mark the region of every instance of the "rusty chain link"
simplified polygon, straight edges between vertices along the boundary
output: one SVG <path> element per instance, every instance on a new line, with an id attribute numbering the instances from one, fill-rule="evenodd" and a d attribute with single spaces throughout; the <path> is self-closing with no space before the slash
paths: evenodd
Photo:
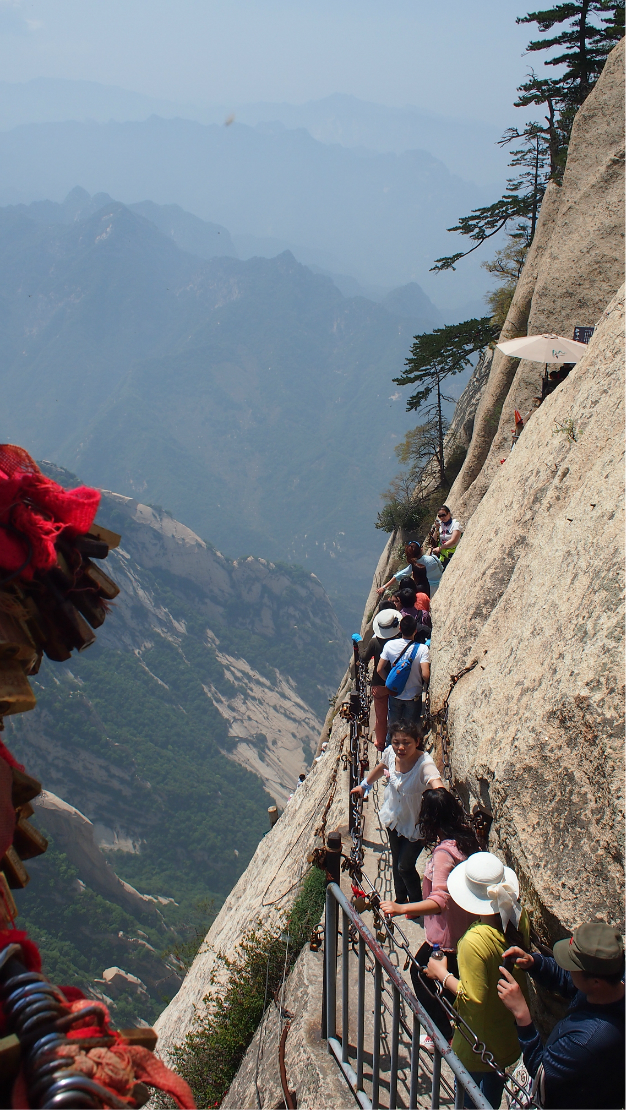
<path id="1" fill-rule="evenodd" d="M 369 888 L 369 892 L 364 897 L 363 911 L 369 910 L 373 912 L 377 938 L 381 943 L 385 941 L 397 951 L 403 951 L 405 958 L 404 971 L 411 966 L 415 968 L 421 982 L 427 987 L 434 984 L 437 998 L 454 1028 L 459 1032 L 476 1056 L 504 1082 L 505 1091 L 510 1098 L 512 1107 L 535 1108 L 539 1104 L 530 1098 L 527 1090 L 511 1075 L 498 1066 L 492 1054 L 467 1023 L 448 1001 L 439 982 L 429 980 L 425 975 L 424 969 L 417 961 L 410 948 L 410 943 L 406 935 L 398 923 L 389 921 L 380 909 L 380 896 L 366 873 L 350 858 L 344 857 L 344 867 L 362 890 L 363 881 Z"/>

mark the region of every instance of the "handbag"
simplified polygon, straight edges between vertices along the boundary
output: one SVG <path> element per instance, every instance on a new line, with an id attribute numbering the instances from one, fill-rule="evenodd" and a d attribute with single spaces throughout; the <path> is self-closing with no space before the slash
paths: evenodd
<path id="1" fill-rule="evenodd" d="M 411 641 L 403 650 L 390 671 L 385 684 L 391 695 L 396 696 L 404 691 L 406 686 L 419 645 Z M 405 652 L 411 647 L 415 649 L 413 653 L 405 656 Z"/>

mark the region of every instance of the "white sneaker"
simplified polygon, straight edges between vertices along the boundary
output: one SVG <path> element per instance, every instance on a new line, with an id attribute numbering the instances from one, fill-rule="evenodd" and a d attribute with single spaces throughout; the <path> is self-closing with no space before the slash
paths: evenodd
<path id="1" fill-rule="evenodd" d="M 423 1031 L 420 1034 L 420 1046 L 431 1052 L 434 1050 L 434 1043 L 432 1037 L 428 1034 Z"/>

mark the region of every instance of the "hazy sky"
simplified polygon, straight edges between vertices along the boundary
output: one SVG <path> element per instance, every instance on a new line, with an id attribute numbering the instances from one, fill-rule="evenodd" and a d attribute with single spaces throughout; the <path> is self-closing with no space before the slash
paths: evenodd
<path id="1" fill-rule="evenodd" d="M 94 80 L 173 100 L 226 104 L 262 100 L 302 102 L 339 91 L 389 105 L 413 104 L 426 111 L 510 124 L 515 89 L 528 70 L 529 59 L 521 57 L 534 28 L 515 25 L 515 18 L 533 6 L 521 0 L 96 0 L 0 0 L 0 71 L 5 81 L 23 81 L 43 76 Z"/>

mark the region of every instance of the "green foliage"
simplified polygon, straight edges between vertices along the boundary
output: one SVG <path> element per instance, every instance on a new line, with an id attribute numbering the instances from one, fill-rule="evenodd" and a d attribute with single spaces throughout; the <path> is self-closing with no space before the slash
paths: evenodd
<path id="1" fill-rule="evenodd" d="M 422 387 L 407 399 L 407 411 L 416 410 L 423 404 L 444 380 L 459 373 L 470 364 L 470 356 L 483 348 L 496 338 L 496 332 L 489 316 L 444 327 L 415 337 L 410 356 L 405 362 L 405 369 L 400 377 L 392 379 L 397 385 L 417 384 Z"/>
<path id="2" fill-rule="evenodd" d="M 190 1084 L 198 1105 L 204 1107 L 218 1106 L 226 1093 L 269 1002 L 278 990 L 321 916 L 325 897 L 325 877 L 322 871 L 314 869 L 305 876 L 300 891 L 284 921 L 282 932 L 264 929 L 258 924 L 246 932 L 234 958 L 221 960 L 221 966 L 227 970 L 226 983 L 216 984 L 216 972 L 212 978 L 213 990 L 206 996 L 197 1012 L 195 1025 L 182 1044 L 173 1049 L 172 1056 L 176 1069 Z"/>
<path id="3" fill-rule="evenodd" d="M 600 75 L 609 52 L 624 33 L 624 0 L 567 0 L 551 8 L 529 13 L 525 16 L 517 19 L 518 24 L 536 24 L 543 35 L 557 27 L 567 25 L 554 36 L 531 41 L 527 47 L 528 52 L 544 51 L 557 46 L 564 47 L 564 51 L 546 60 L 544 64 L 551 66 L 566 66 L 565 71 L 554 82 L 559 99 L 563 104 L 576 105 L 582 104 Z"/>
<path id="4" fill-rule="evenodd" d="M 377 519 L 376 528 L 389 533 L 399 528 L 421 541 L 427 535 L 437 510 L 445 500 L 453 483 L 461 469 L 466 455 L 466 448 L 458 445 L 446 461 L 446 484 L 428 492 L 420 493 L 411 482 L 399 479 L 394 493 L 390 490 Z M 401 547 L 400 556 L 404 557 L 404 551 Z"/>
<path id="5" fill-rule="evenodd" d="M 459 251 L 450 256 L 444 256 L 436 259 L 430 271 L 437 272 L 450 269 L 454 270 L 458 261 L 472 253 L 488 239 L 496 235 L 514 220 L 523 221 L 528 218 L 530 211 L 530 202 L 528 196 L 507 195 L 490 205 L 472 210 L 469 216 L 461 217 L 456 225 L 447 229 L 469 237 L 476 244 L 467 251 Z"/>
<path id="6" fill-rule="evenodd" d="M 492 311 L 492 323 L 497 331 L 501 330 L 505 322 L 528 251 L 527 243 L 510 235 L 504 248 L 497 250 L 493 259 L 482 263 L 483 268 L 495 275 L 500 284 L 496 289 L 487 295 L 485 299 Z"/>
<path id="7" fill-rule="evenodd" d="M 445 422 L 442 411 L 442 401 L 448 400 L 440 389 L 446 379 L 459 373 L 470 364 L 471 356 L 494 340 L 498 330 L 489 316 L 444 327 L 415 337 L 410 356 L 405 361 L 405 369 L 400 377 L 393 379 L 398 385 L 417 384 L 419 388 L 407 399 L 407 411 L 419 409 L 435 392 L 436 402 L 424 411 L 426 422 L 415 431 L 416 441 L 414 445 L 420 456 L 418 470 L 396 479 L 389 492 L 377 525 L 387 531 L 395 519 L 393 526 L 418 527 L 418 520 L 413 518 L 413 511 L 408 504 L 416 499 L 412 490 L 427 472 L 431 460 L 437 465 L 440 487 L 449 486 L 444 449 Z M 401 516 L 406 522 L 401 524 Z"/>
<path id="8" fill-rule="evenodd" d="M 577 442 L 577 429 L 573 419 L 570 417 L 561 422 L 555 420 L 555 426 L 552 433 L 553 435 L 562 434 L 571 442 Z"/>
<path id="9" fill-rule="evenodd" d="M 188 971 L 201 948 L 207 934 L 216 915 L 215 899 L 199 899 L 194 908 L 197 914 L 196 919 L 178 928 L 178 939 L 163 950 L 162 957 L 166 959 L 173 958 L 176 964 L 186 972 Z"/>
<path id="10" fill-rule="evenodd" d="M 121 962 L 125 970 L 141 979 L 144 973 L 141 960 L 142 948 L 127 942 L 125 938 L 136 937 L 138 929 L 153 945 L 159 942 L 159 931 L 142 920 L 140 925 L 132 916 L 116 905 L 79 883 L 77 871 L 50 836 L 48 849 L 44 855 L 28 862 L 32 880 L 24 890 L 16 893 L 19 912 L 19 926 L 27 931 L 40 948 L 44 973 L 56 984 L 77 986 L 87 991 L 94 986 L 93 980 L 101 977 L 104 968 Z M 136 1025 L 139 1019 L 152 1023 L 163 1009 L 163 1000 L 143 995 L 139 998 L 130 990 L 114 1001 L 111 1007 L 114 1020 L 120 1027 Z"/>
<path id="11" fill-rule="evenodd" d="M 567 25 L 557 35 L 529 42 L 528 52 L 543 51 L 558 46 L 566 47 L 563 52 L 546 60 L 544 64 L 551 66 L 566 66 L 565 71 L 556 78 L 541 79 L 532 70 L 527 81 L 518 88 L 519 97 L 514 106 L 545 106 L 547 113 L 543 122 L 530 121 L 521 132 L 516 128 L 507 128 L 499 144 L 504 146 L 514 141 L 522 143 L 513 153 L 509 165 L 520 172 L 508 180 L 505 195 L 492 204 L 473 210 L 449 230 L 468 237 L 474 244 L 470 249 L 437 259 L 432 269 L 436 271 L 455 269 L 455 264 L 481 246 L 485 241 L 517 221 L 513 235 L 530 244 L 534 236 L 539 208 L 549 179 L 560 180 L 565 163 L 570 132 L 576 111 L 586 98 L 600 75 L 609 52 L 624 33 L 624 0 L 568 0 L 549 9 L 533 12 L 516 20 L 520 24 L 535 23 L 544 35 L 556 26 Z"/>

